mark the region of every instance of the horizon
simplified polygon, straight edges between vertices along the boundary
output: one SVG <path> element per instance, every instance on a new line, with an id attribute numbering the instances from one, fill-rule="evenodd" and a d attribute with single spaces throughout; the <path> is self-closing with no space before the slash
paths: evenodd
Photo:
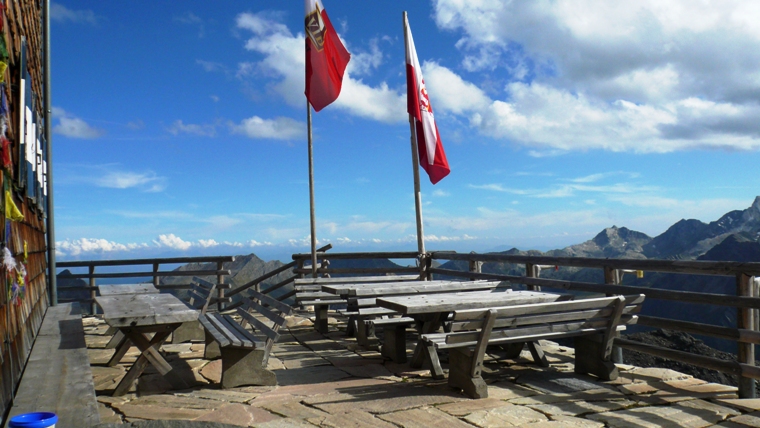
<path id="1" fill-rule="evenodd" d="M 402 11 L 406 10 L 451 173 L 434 187 L 421 172 L 426 249 L 488 252 L 503 247 L 546 251 L 583 243 L 613 224 L 656 237 L 681 218 L 711 222 L 730 211 L 747 209 L 755 200 L 760 126 L 760 32 L 755 27 L 760 11 L 751 0 L 710 6 L 685 1 L 581 4 L 561 1 L 548 4 L 490 1 L 467 6 L 454 0 L 356 4 L 345 0 L 325 0 L 325 9 L 352 56 L 339 100 L 313 115 L 316 215 L 318 244 L 332 243 L 335 251 L 413 251 L 417 248 L 408 122 L 406 113 Z M 51 4 L 53 133 L 56 251 L 60 260 L 254 254 L 264 259 L 289 260 L 289 254 L 309 252 L 309 208 L 303 63 L 303 6 L 297 2 L 270 7 L 266 2 L 152 4 L 147 11 L 109 2 L 91 3 L 60 1 Z"/>

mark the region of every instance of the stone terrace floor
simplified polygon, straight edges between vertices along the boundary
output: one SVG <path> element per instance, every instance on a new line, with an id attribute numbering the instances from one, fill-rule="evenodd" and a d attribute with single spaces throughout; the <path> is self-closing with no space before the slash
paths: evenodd
<path id="1" fill-rule="evenodd" d="M 552 367 L 544 369 L 534 365 L 527 350 L 518 360 L 504 360 L 491 353 L 482 375 L 489 384 L 489 399 L 473 400 L 447 387 L 446 382 L 431 379 L 428 370 L 418 370 L 383 359 L 378 352 L 358 348 L 355 339 L 345 336 L 345 320 L 332 317 L 330 333 L 324 335 L 314 332 L 306 313 L 290 318 L 269 360 L 269 368 L 277 371 L 278 387 L 242 387 L 224 390 L 218 387 L 222 361 L 203 360 L 203 343 L 168 344 L 163 347 L 171 364 L 181 369 L 194 388 L 173 392 L 161 375 L 149 366 L 128 395 L 112 398 L 111 392 L 139 353 L 134 347 L 121 364 L 115 367 L 105 366 L 114 350 L 105 349 L 107 325 L 98 317 L 85 317 L 84 324 L 103 426 L 146 420 L 187 420 L 216 422 L 245 427 L 404 427 L 538 427 L 760 427 L 760 399 L 736 399 L 736 388 L 702 381 L 671 370 L 622 366 L 620 379 L 612 382 L 601 382 L 590 376 L 575 375 L 573 371 L 573 349 L 559 346 L 551 342 L 542 342 Z M 409 351 L 410 357 L 413 336 L 410 330 Z"/>

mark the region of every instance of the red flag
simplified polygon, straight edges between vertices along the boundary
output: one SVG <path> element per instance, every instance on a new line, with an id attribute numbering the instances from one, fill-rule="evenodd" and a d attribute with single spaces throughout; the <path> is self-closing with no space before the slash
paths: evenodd
<path id="1" fill-rule="evenodd" d="M 342 86 L 342 81 L 345 69 L 350 59 L 350 54 L 343 45 L 329 19 L 320 0 L 305 0 L 305 23 L 306 37 L 305 41 L 306 67 L 306 76 L 305 95 L 315 110 L 319 111 L 337 99 Z"/>
<path id="2" fill-rule="evenodd" d="M 414 117 L 415 130 L 416 132 L 420 166 L 428 173 L 431 183 L 435 184 L 449 174 L 450 170 L 442 144 L 422 74 L 409 25 L 407 20 L 405 38 L 406 44 L 407 108 L 409 114 Z"/>

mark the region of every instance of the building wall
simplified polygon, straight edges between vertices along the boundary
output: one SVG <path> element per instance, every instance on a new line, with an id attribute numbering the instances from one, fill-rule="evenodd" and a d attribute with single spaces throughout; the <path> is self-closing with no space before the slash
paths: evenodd
<path id="1" fill-rule="evenodd" d="M 20 99 L 21 87 L 21 71 L 20 56 L 23 36 L 27 45 L 26 64 L 30 79 L 34 109 L 41 120 L 43 113 L 42 101 L 43 91 L 41 0 L 0 0 L 4 6 L 1 34 L 5 41 L 8 57 L 0 60 L 8 64 L 1 89 L 7 98 L 7 114 L 0 114 L 0 126 L 4 116 L 7 124 L 5 135 L 10 143 L 9 150 L 13 165 L 9 167 L 0 159 L 0 187 L 3 191 L 0 197 L 0 219 L 4 227 L 0 231 L 0 246 L 9 248 L 18 268 L 10 273 L 3 262 L 0 266 L 0 337 L 3 342 L 0 347 L 0 419 L 6 414 L 45 312 L 49 304 L 46 273 L 47 265 L 44 208 L 28 197 L 36 194 L 26 186 L 25 172 L 19 169 L 19 163 L 24 164 L 24 131 L 20 125 L 24 102 Z M 9 221 L 6 217 L 5 190 L 9 190 L 15 204 L 25 218 L 18 221 Z M 17 298 L 13 298 L 12 287 L 14 278 L 21 269 L 20 264 L 26 268 L 26 276 Z M 39 128 L 43 126 L 40 119 Z"/>

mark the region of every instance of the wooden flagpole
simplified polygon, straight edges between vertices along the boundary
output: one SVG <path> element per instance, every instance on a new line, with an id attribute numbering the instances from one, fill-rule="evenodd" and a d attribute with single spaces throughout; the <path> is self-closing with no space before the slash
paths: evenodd
<path id="1" fill-rule="evenodd" d="M 311 108 L 309 100 L 306 100 L 307 110 L 308 144 L 308 157 L 309 179 L 310 207 L 310 220 L 311 244 L 312 277 L 317 278 L 316 235 L 315 207 L 314 188 L 313 157 L 312 126 L 312 119 Z"/>
<path id="2" fill-rule="evenodd" d="M 419 164 L 419 157 L 414 117 L 410 113 L 409 117 L 411 140 L 412 159 L 413 165 L 414 187 L 416 219 L 418 250 L 420 257 L 424 256 L 425 252 L 422 211 L 420 185 Z M 405 50 L 408 45 L 407 34 L 407 12 L 403 11 L 403 21 L 405 44 Z M 424 269 L 422 257 L 420 260 L 420 270 Z"/>

